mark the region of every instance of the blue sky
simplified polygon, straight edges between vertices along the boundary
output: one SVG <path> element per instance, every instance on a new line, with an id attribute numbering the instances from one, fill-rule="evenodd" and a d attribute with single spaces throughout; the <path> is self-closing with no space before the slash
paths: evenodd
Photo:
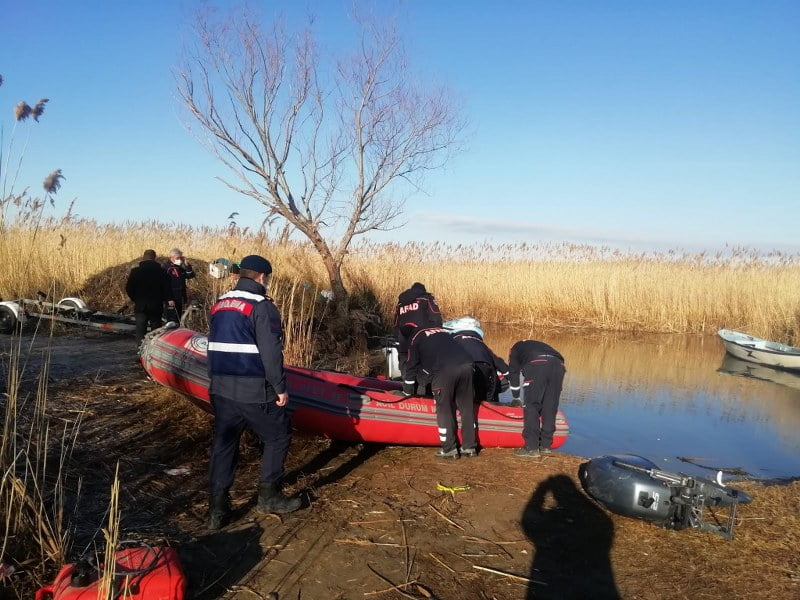
<path id="1" fill-rule="evenodd" d="M 800 2 L 711 0 L 702 2 L 589 1 L 493 2 L 410 0 L 378 3 L 379 10 L 396 14 L 415 71 L 450 86 L 462 101 L 469 126 L 464 151 L 426 179 L 425 190 L 406 198 L 405 227 L 375 239 L 438 239 L 451 242 L 571 241 L 644 248 L 716 249 L 726 244 L 800 250 L 797 228 L 800 190 Z M 37 192 L 46 173 L 61 167 L 66 178 L 57 199 L 63 205 L 75 197 L 77 214 L 103 221 L 155 219 L 193 224 L 225 225 L 227 214 L 237 210 L 240 224 L 259 223 L 261 206 L 234 193 L 214 178 L 228 173 L 185 129 L 172 75 L 196 2 L 86 0 L 73 2 L 45 0 L 33 3 L 4 3 L 0 25 L 0 114 L 6 155 L 16 102 L 51 98 L 40 123 L 19 123 L 10 156 L 18 158 L 30 130 L 17 188 L 27 185 Z M 353 42 L 348 2 L 253 2 L 269 15 L 278 10 L 296 19 L 314 11 L 320 40 L 335 49 Z"/>

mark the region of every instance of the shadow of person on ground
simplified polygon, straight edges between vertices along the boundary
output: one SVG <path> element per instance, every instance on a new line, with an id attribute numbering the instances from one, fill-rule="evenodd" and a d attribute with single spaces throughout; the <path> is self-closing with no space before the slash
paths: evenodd
<path id="1" fill-rule="evenodd" d="M 294 468 L 283 476 L 283 484 L 287 486 L 293 486 L 299 482 L 302 486 L 298 491 L 303 502 L 302 509 L 308 508 L 317 498 L 315 491 L 326 485 L 336 482 L 346 476 L 384 448 L 383 444 L 368 444 L 356 442 L 331 440 L 328 447 L 317 453 L 303 464 Z M 249 513 L 257 504 L 257 490 L 247 498 L 246 502 L 240 504 L 233 509 L 230 522 L 235 523 Z M 355 454 L 346 458 L 341 458 L 349 450 L 354 448 L 358 450 Z M 324 475 L 320 475 L 325 467 L 333 463 L 337 464 Z M 252 443 L 257 443 L 257 439 L 253 436 Z"/>
<path id="2" fill-rule="evenodd" d="M 529 583 L 527 599 L 551 598 L 564 599 L 576 598 L 615 599 L 621 598 L 615 583 L 609 555 L 613 540 L 614 532 L 613 524 L 606 514 L 581 492 L 568 475 L 560 474 L 549 477 L 538 486 L 525 508 L 521 523 L 526 536 L 533 542 L 535 554 L 529 578 L 537 583 Z"/>
<path id="3" fill-rule="evenodd" d="M 183 569 L 188 579 L 188 590 L 187 598 L 193 598 L 197 600 L 209 600 L 224 596 L 231 587 L 240 582 L 262 559 L 264 555 L 260 545 L 260 539 L 263 533 L 262 527 L 256 523 L 245 528 L 217 532 L 199 537 L 194 540 L 179 547 L 179 553 Z"/>
<path id="4" fill-rule="evenodd" d="M 381 444 L 339 441 L 332 440 L 329 446 L 317 454 L 305 464 L 294 469 L 285 476 L 284 481 L 288 484 L 294 484 L 306 475 L 313 476 L 320 473 L 322 469 L 332 463 L 338 463 L 335 467 L 325 474 L 318 477 L 310 482 L 310 489 L 306 490 L 310 501 L 316 499 L 313 491 L 342 479 L 384 449 L 385 445 Z M 356 453 L 346 458 L 342 458 L 344 454 L 354 448 Z"/>

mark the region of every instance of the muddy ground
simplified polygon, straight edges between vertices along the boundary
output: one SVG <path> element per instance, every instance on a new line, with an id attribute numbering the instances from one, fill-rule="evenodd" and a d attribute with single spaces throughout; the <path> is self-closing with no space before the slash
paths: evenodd
<path id="1" fill-rule="evenodd" d="M 135 359 L 131 338 L 97 332 L 55 337 L 50 366 L 50 414 L 56 419 L 83 419 L 73 458 L 70 500 L 76 500 L 73 554 L 75 558 L 101 536 L 114 468 L 119 461 L 123 537 L 177 546 L 188 577 L 190 598 L 364 599 L 427 598 L 468 600 L 552 598 L 800 598 L 800 481 L 785 485 L 740 484 L 755 500 L 740 508 L 735 539 L 731 542 L 708 533 L 670 531 L 606 512 L 583 493 L 576 477 L 581 458 L 557 453 L 542 459 L 519 459 L 508 449 L 486 449 L 478 458 L 446 463 L 436 459 L 432 448 L 343 444 L 296 434 L 287 463 L 287 484 L 306 499 L 305 509 L 282 518 L 258 514 L 254 509 L 259 455 L 256 439 L 246 436 L 234 490 L 235 521 L 217 534 L 206 531 L 206 484 L 211 418 L 181 397 L 149 381 Z M 38 372 L 42 340 L 35 343 L 28 366 L 29 373 Z M 9 337 L 0 338 L 0 353 L 7 353 Z M 469 489 L 450 492 L 438 486 Z"/>

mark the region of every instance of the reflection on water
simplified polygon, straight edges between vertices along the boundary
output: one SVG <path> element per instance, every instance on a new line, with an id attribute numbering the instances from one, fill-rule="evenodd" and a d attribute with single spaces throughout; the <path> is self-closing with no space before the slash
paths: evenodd
<path id="1" fill-rule="evenodd" d="M 771 382 L 800 391 L 800 374 L 789 372 L 742 360 L 726 353 L 718 370 L 719 372 L 733 375 L 758 379 Z"/>
<path id="2" fill-rule="evenodd" d="M 644 455 L 664 469 L 706 475 L 710 473 L 680 461 L 676 457 L 693 457 L 700 464 L 722 468 L 740 468 L 759 478 L 800 476 L 800 376 L 753 365 L 732 363 L 716 336 L 592 334 L 550 333 L 504 330 L 485 325 L 487 342 L 498 355 L 506 357 L 512 344 L 519 339 L 538 339 L 549 343 L 565 356 L 567 371 L 560 405 L 570 423 L 570 436 L 562 451 L 586 457 L 623 452 Z"/>

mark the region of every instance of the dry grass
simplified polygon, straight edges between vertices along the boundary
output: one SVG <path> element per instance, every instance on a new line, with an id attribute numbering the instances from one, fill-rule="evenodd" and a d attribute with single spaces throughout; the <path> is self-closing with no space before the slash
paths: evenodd
<path id="1" fill-rule="evenodd" d="M 21 391 L 21 373 L 25 370 L 19 359 L 21 353 L 20 338 L 12 340 L 9 364 L 4 366 L 7 374 L 7 383 L 2 404 L 4 420 L 3 435 L 0 445 L 0 468 L 3 474 L 0 484 L 0 522 L 3 529 L 0 557 L 9 564 L 28 573 L 30 579 L 41 584 L 47 570 L 64 562 L 69 547 L 68 530 L 65 523 L 65 489 L 68 468 L 80 423 L 81 413 L 77 410 L 75 418 L 58 423 L 49 417 L 47 406 L 48 384 L 49 346 L 45 351 L 36 389 L 32 398 Z"/>
<path id="2" fill-rule="evenodd" d="M 180 245 L 191 263 L 194 259 L 212 260 L 221 257 L 237 260 L 250 253 L 262 253 L 268 255 L 278 273 L 304 273 L 308 271 L 310 255 L 291 246 L 278 248 L 270 246 L 264 236 L 252 235 L 235 228 L 197 228 L 151 222 L 103 225 L 88 221 L 44 220 L 38 230 L 30 226 L 7 227 L 0 240 L 0 257 L 5 267 L 0 275 L 0 295 L 6 298 L 26 297 L 38 290 L 47 290 L 55 287 L 56 293 L 73 293 L 81 289 L 90 278 L 111 267 L 134 264 L 140 260 L 143 250 L 153 247 L 163 257 L 172 246 Z M 124 290 L 118 292 L 124 297 Z"/>
<path id="3" fill-rule="evenodd" d="M 119 471 L 119 462 L 117 462 L 112 486 L 108 511 L 108 519 L 107 528 L 102 531 L 105 541 L 105 549 L 102 561 L 99 561 L 103 566 L 99 584 L 99 597 L 103 600 L 113 600 L 118 593 L 115 589 L 116 571 L 116 551 L 119 543 L 120 525 L 120 518 L 119 495 L 120 490 Z"/>
<path id="4" fill-rule="evenodd" d="M 800 283 L 800 255 L 773 254 L 763 255 L 744 249 L 734 249 L 728 255 L 652 254 L 628 254 L 608 249 L 569 245 L 547 246 L 510 245 L 506 246 L 458 247 L 411 245 L 365 248 L 350 261 L 348 271 L 352 280 L 373 288 L 382 306 L 393 306 L 397 292 L 420 280 L 435 294 L 447 318 L 470 313 L 487 322 L 554 327 L 586 328 L 621 331 L 712 333 L 721 327 L 743 329 L 771 339 L 800 340 L 800 298 L 796 292 Z"/>
<path id="5" fill-rule="evenodd" d="M 762 337 L 793 343 L 800 342 L 800 254 L 761 254 L 745 249 L 732 249 L 729 253 L 711 256 L 674 253 L 635 254 L 594 247 L 568 245 L 544 246 L 515 245 L 468 247 L 410 243 L 403 245 L 363 245 L 355 247 L 346 265 L 345 278 L 356 298 L 390 322 L 398 293 L 415 281 L 422 281 L 435 294 L 447 318 L 470 313 L 483 321 L 541 327 L 589 328 L 618 331 L 712 333 L 721 327 L 740 329 Z M 303 243 L 272 244 L 265 234 L 234 228 L 208 228 L 150 222 L 106 225 L 68 219 L 47 221 L 37 228 L 35 243 L 31 227 L 10 227 L 0 241 L 0 262 L 6 266 L 0 276 L 0 295 L 7 298 L 28 297 L 38 289 L 50 290 L 54 296 L 79 292 L 90 278 L 110 267 L 134 264 L 145 248 L 153 247 L 162 253 L 177 243 L 191 260 L 236 259 L 253 252 L 268 255 L 279 278 L 320 289 L 328 287 L 325 275 L 313 250 Z M 115 283 L 121 300 L 124 277 Z"/>

